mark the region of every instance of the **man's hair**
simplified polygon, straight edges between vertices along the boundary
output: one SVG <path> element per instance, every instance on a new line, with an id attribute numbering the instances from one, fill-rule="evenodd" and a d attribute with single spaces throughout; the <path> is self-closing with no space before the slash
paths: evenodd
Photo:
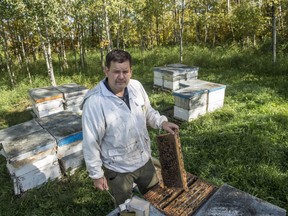
<path id="1" fill-rule="evenodd" d="M 114 61 L 112 62 L 122 63 L 128 60 L 131 68 L 132 64 L 132 59 L 130 54 L 126 51 L 118 49 L 115 49 L 111 51 L 106 55 L 106 67 L 110 68 L 111 62 Z"/>

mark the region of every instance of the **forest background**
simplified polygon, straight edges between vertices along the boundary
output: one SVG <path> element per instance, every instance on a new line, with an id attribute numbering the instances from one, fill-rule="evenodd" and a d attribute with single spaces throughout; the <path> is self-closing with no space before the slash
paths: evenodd
<path id="1" fill-rule="evenodd" d="M 0 130 L 31 119 L 31 106 L 28 94 L 28 89 L 70 83 L 78 83 L 90 88 L 103 78 L 102 70 L 106 52 L 114 48 L 128 49 L 134 57 L 133 76 L 143 82 L 153 106 L 163 112 L 173 105 L 173 97 L 168 93 L 154 91 L 153 86 L 153 67 L 174 63 L 181 63 L 200 67 L 198 78 L 227 85 L 224 109 L 204 116 L 190 123 L 181 123 L 181 136 L 186 170 L 219 185 L 227 183 L 283 208 L 288 208 L 288 141 L 286 133 L 288 128 L 287 77 L 288 2 L 283 0 L 151 0 L 126 1 L 55 0 L 2 0 L 0 4 L 0 61 L 1 85 Z M 50 182 L 39 189 L 30 191 L 19 197 L 14 196 L 12 183 L 6 169 L 4 157 L 0 157 L 1 206 L 0 215 L 105 215 L 114 207 L 109 195 L 94 190 L 84 168 L 74 175 L 55 182 Z M 154 143 L 157 132 L 151 130 L 150 134 Z M 154 153 L 157 158 L 157 148 L 153 142 Z"/>

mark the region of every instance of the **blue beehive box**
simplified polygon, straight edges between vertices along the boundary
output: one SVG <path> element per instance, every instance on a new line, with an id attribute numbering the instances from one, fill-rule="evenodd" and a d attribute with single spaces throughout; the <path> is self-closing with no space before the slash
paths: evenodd
<path id="1" fill-rule="evenodd" d="M 56 139 L 58 148 L 59 147 L 71 144 L 77 141 L 81 141 L 82 139 L 82 123 L 81 116 L 75 113 L 68 111 L 64 111 L 39 119 L 37 119 L 38 123 L 45 129 Z"/>

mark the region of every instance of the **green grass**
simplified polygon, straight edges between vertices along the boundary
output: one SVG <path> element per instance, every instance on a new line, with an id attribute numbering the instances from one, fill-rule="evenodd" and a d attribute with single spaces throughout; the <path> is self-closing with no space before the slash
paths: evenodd
<path id="1" fill-rule="evenodd" d="M 207 114 L 191 122 L 182 122 L 180 126 L 180 136 L 185 167 L 187 171 L 219 186 L 226 183 L 280 207 L 288 210 L 288 110 L 287 73 L 288 63 L 285 56 L 279 56 L 277 65 L 272 65 L 270 53 L 263 53 L 258 50 L 243 50 L 236 47 L 220 47 L 213 49 L 189 46 L 184 49 L 184 64 L 200 67 L 199 79 L 226 84 L 226 91 L 224 107 L 212 113 Z M 0 215 L 105 215 L 114 209 L 114 205 L 108 194 L 98 191 L 93 188 L 84 166 L 76 174 L 46 184 L 39 188 L 28 191 L 21 196 L 15 196 L 13 192 L 13 185 L 5 165 L 5 157 L 0 157 L 0 204 Z M 6 77 L 0 80 L 1 87 L 0 110 L 0 129 L 8 127 L 28 120 L 32 117 L 27 107 L 31 106 L 27 93 L 28 89 L 49 85 L 44 64 L 38 63 L 33 66 L 33 86 L 27 85 L 28 81 L 22 73 L 18 70 L 18 86 L 13 90 L 8 86 Z M 146 51 L 142 53 L 134 48 L 130 50 L 134 57 L 133 76 L 143 83 L 149 95 L 152 105 L 163 113 L 169 115 L 170 120 L 174 121 L 167 109 L 173 107 L 173 97 L 171 93 L 158 91 L 153 88 L 153 67 L 173 63 L 178 63 L 178 49 L 174 46 Z M 57 84 L 70 83 L 74 82 L 91 88 L 104 76 L 98 59 L 100 55 L 91 52 L 87 61 L 87 71 L 78 71 L 74 66 L 62 74 L 56 64 L 55 69 Z M 152 141 L 153 156 L 157 157 L 156 137 L 159 130 L 149 130 Z"/>

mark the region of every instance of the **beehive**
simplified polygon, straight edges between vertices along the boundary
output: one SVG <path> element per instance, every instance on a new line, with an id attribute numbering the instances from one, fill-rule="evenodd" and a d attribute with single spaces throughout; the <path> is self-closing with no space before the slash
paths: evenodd
<path id="1" fill-rule="evenodd" d="M 207 109 L 208 91 L 197 86 L 189 86 L 191 87 L 182 88 L 173 92 L 174 100 L 174 118 L 186 121 L 190 121 L 197 118 L 197 117 L 205 114 Z"/>
<path id="2" fill-rule="evenodd" d="M 223 107 L 224 103 L 225 93 L 226 85 L 221 84 L 212 82 L 205 81 L 197 79 L 198 80 L 191 80 L 181 81 L 179 85 L 180 85 L 181 88 L 188 88 L 186 87 L 200 89 L 204 90 L 208 92 L 207 102 L 207 106 L 206 110 L 207 112 L 211 112 L 215 111 L 215 110 Z"/>
<path id="3" fill-rule="evenodd" d="M 77 169 L 81 167 L 84 161 L 84 158 L 82 150 L 80 150 L 75 152 L 75 151 L 70 154 L 68 154 L 63 157 L 59 159 L 59 163 L 61 170 L 64 175 L 73 174 Z"/>
<path id="4" fill-rule="evenodd" d="M 47 130 L 55 139 L 57 143 L 57 157 L 61 166 L 62 173 L 66 175 L 68 172 L 68 170 L 73 173 L 80 165 L 83 161 L 82 144 L 82 127 L 81 116 L 77 114 L 70 111 L 64 111 L 56 114 L 38 119 L 37 120 L 41 126 Z"/>
<path id="5" fill-rule="evenodd" d="M 58 90 L 55 87 L 51 86 L 52 87 L 47 87 L 30 89 L 28 92 L 32 102 L 32 107 L 33 111 L 39 119 L 40 118 L 46 116 L 63 111 L 64 110 L 63 101 L 63 94 Z"/>
<path id="6" fill-rule="evenodd" d="M 42 158 L 48 155 L 52 155 L 56 154 L 56 143 L 55 139 L 34 120 L 30 120 L 30 121 L 13 126 L 3 130 L 0 133 L 0 138 L 2 145 L 3 151 L 2 149 L 3 154 L 8 162 L 10 164 L 16 169 L 20 167 Z"/>
<path id="7" fill-rule="evenodd" d="M 22 166 L 18 168 L 15 168 L 14 166 L 7 162 L 7 167 L 10 174 L 12 178 L 14 187 L 14 193 L 17 195 L 30 189 L 38 187 L 42 185 L 48 181 L 49 180 L 53 180 L 59 177 L 61 177 L 61 173 L 60 169 L 56 155 L 48 155 L 42 158 L 43 159 L 33 161 Z"/>
<path id="8" fill-rule="evenodd" d="M 64 109 L 67 110 L 75 112 L 79 112 L 80 110 L 80 106 L 86 93 L 88 92 L 88 89 L 86 87 L 73 83 L 71 84 L 66 84 L 59 86 L 56 87 L 59 91 L 63 93 L 64 103 Z"/>
<path id="9" fill-rule="evenodd" d="M 173 90 L 179 89 L 179 85 L 180 81 L 183 81 L 193 79 L 197 79 L 198 75 L 198 72 L 199 68 L 197 67 L 191 67 L 181 64 L 171 64 L 166 66 L 160 67 L 154 67 L 154 85 L 160 87 L 168 89 Z"/>

